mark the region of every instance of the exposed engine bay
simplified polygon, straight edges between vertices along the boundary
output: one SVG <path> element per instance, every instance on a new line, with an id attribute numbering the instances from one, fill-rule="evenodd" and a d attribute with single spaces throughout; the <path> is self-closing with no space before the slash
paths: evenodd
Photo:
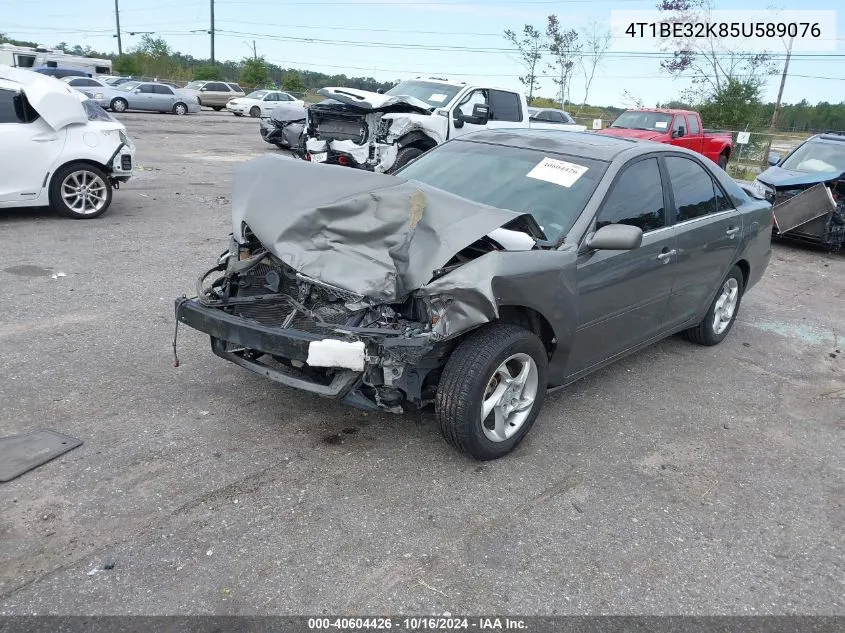
<path id="1" fill-rule="evenodd" d="M 766 191 L 766 197 L 773 205 L 775 224 L 774 236 L 818 244 L 831 251 L 839 251 L 845 244 L 845 179 L 838 179 L 825 183 L 821 183 L 808 187 L 773 187 Z"/>

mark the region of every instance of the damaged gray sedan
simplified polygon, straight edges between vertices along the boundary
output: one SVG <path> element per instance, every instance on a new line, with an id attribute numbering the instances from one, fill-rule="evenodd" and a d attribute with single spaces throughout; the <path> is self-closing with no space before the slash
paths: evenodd
<path id="1" fill-rule="evenodd" d="M 508 453 L 525 437 L 541 410 L 547 389 L 564 386 L 617 359 L 678 331 L 704 346 L 718 344 L 732 328 L 743 294 L 761 278 L 770 259 L 772 216 L 770 203 L 749 197 L 736 183 L 696 154 L 674 147 L 574 132 L 505 130 L 480 132 L 450 141 L 418 158 L 393 176 L 268 156 L 244 164 L 236 174 L 233 196 L 233 236 L 217 265 L 200 279 L 196 297 L 176 300 L 176 320 L 210 335 L 213 353 L 275 381 L 367 409 L 400 412 L 433 404 L 446 441 L 479 460 L 493 459 Z"/>

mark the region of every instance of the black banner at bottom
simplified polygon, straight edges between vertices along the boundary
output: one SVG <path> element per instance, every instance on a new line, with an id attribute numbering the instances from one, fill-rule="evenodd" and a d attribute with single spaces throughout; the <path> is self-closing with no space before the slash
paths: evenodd
<path id="1" fill-rule="evenodd" d="M 401 633 L 457 631 L 535 633 L 845 633 L 845 616 L 729 616 L 707 617 L 679 616 L 559 616 L 555 617 L 486 615 L 482 616 L 322 616 L 15 616 L 0 616 L 0 633 L 289 633 L 312 632 L 346 633 L 390 631 Z"/>

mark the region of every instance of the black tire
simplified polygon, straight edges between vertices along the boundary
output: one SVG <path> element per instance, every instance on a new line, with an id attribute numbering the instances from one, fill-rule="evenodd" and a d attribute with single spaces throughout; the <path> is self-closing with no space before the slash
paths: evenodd
<path id="1" fill-rule="evenodd" d="M 173 112 L 175 115 L 182 116 L 187 114 L 188 110 L 187 105 L 181 102 L 177 102 L 173 107 Z"/>
<path id="2" fill-rule="evenodd" d="M 718 345 L 728 334 L 732 328 L 740 308 L 744 289 L 744 276 L 739 266 L 734 266 L 718 289 L 705 317 L 698 325 L 683 332 L 684 336 L 689 340 L 700 345 L 709 346 Z M 735 281 L 737 294 L 735 306 L 724 330 L 717 332 L 715 323 L 717 306 L 727 286 L 732 284 L 731 280 Z"/>
<path id="3" fill-rule="evenodd" d="M 76 162 L 65 165 L 56 171 L 52 178 L 49 189 L 49 197 L 50 205 L 57 213 L 73 219 L 92 219 L 100 216 L 106 212 L 110 206 L 112 199 L 112 186 L 105 172 L 100 168 L 92 164 Z M 73 209 L 62 195 L 62 190 L 66 180 L 74 174 L 80 172 L 96 176 L 99 180 L 104 191 L 105 199 L 104 203 L 100 208 L 86 212 Z M 70 181 L 67 186 L 72 186 Z"/>
<path id="4" fill-rule="evenodd" d="M 727 153 L 723 153 L 719 155 L 718 165 L 726 172 L 727 168 L 729 157 Z"/>
<path id="5" fill-rule="evenodd" d="M 223 110 L 223 107 L 221 106 L 213 106 L 212 110 L 220 112 L 219 111 Z"/>
<path id="6" fill-rule="evenodd" d="M 128 103 L 125 99 L 121 98 L 116 98 L 111 101 L 110 105 L 110 109 L 115 112 L 120 113 L 125 112 L 128 108 Z"/>
<path id="7" fill-rule="evenodd" d="M 258 106 L 254 106 L 249 110 L 249 114 L 251 118 L 256 118 L 260 117 L 261 111 L 259 107 Z"/>
<path id="8" fill-rule="evenodd" d="M 425 150 L 415 147 L 405 147 L 400 149 L 393 165 L 386 173 L 393 173 L 414 159 L 423 154 Z"/>
<path id="9" fill-rule="evenodd" d="M 435 409 L 441 431 L 447 442 L 462 452 L 480 460 L 490 460 L 502 457 L 514 449 L 529 431 L 542 407 L 546 391 L 548 358 L 544 345 L 536 335 L 514 324 L 495 323 L 483 327 L 465 337 L 453 351 L 442 373 L 435 400 Z M 537 372 L 537 392 L 529 413 L 517 431 L 509 438 L 502 441 L 491 441 L 482 429 L 481 408 L 485 393 L 495 379 L 497 368 L 514 354 L 526 354 L 534 361 Z"/>

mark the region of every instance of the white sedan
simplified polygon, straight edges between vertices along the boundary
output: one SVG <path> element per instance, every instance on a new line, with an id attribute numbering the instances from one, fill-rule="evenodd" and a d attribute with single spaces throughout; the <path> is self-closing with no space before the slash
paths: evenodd
<path id="1" fill-rule="evenodd" d="M 273 90 L 256 90 L 243 97 L 231 99 L 226 105 L 226 109 L 237 116 L 241 116 L 248 115 L 254 118 L 263 117 L 269 117 L 274 109 L 281 103 L 304 106 L 304 101 L 300 100 L 285 92 Z"/>

